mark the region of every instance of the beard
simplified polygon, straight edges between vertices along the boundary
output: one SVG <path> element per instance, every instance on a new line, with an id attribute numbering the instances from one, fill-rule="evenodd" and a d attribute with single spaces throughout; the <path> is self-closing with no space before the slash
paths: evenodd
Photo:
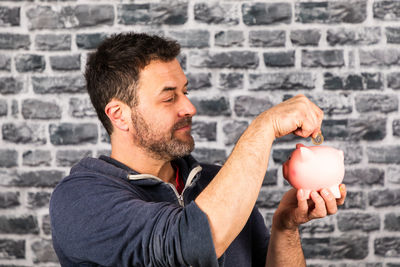
<path id="1" fill-rule="evenodd" d="M 189 131 L 183 133 L 185 136 L 185 140 L 180 139 L 174 135 L 175 131 L 186 126 L 191 125 L 192 121 L 192 117 L 186 117 L 175 123 L 171 129 L 164 132 L 158 131 L 147 123 L 142 115 L 136 110 L 132 109 L 131 116 L 135 133 L 133 137 L 133 141 L 152 156 L 154 159 L 161 160 L 170 161 L 179 157 L 182 157 L 191 153 L 194 149 L 194 140 Z"/>

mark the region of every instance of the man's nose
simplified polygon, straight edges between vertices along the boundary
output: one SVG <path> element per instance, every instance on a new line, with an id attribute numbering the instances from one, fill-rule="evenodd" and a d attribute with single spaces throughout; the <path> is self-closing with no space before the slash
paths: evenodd
<path id="1" fill-rule="evenodd" d="M 195 107 L 191 102 L 185 94 L 182 98 L 182 102 L 180 106 L 180 110 L 179 110 L 178 115 L 179 117 L 183 117 L 190 116 L 191 117 L 195 115 L 196 113 L 197 112 Z"/>

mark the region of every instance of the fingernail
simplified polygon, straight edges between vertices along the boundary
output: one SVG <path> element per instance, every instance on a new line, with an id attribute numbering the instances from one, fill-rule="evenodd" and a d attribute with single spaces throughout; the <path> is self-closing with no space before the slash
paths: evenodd
<path id="1" fill-rule="evenodd" d="M 341 184 L 340 187 L 340 191 L 344 192 L 346 188 L 345 184 Z"/>

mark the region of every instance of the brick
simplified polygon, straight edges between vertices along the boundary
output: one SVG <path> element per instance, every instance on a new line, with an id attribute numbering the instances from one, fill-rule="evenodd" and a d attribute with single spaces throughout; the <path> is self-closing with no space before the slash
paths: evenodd
<path id="1" fill-rule="evenodd" d="M 295 18 L 297 22 L 304 23 L 324 23 L 329 24 L 346 23 L 350 23 L 354 24 L 364 22 L 367 16 L 367 0 L 361 1 L 334 1 L 316 2 L 301 2 L 295 4 Z"/>
<path id="2" fill-rule="evenodd" d="M 241 73 L 220 73 L 219 78 L 219 89 L 223 90 L 227 90 L 242 89 L 244 86 L 244 75 Z"/>
<path id="3" fill-rule="evenodd" d="M 376 238 L 374 241 L 374 254 L 383 257 L 400 257 L 400 238 L 398 237 L 379 237 L 381 238 Z"/>
<path id="4" fill-rule="evenodd" d="M 60 150 L 62 151 L 57 151 L 56 156 L 56 162 L 57 166 L 64 167 L 70 167 L 74 165 L 83 158 L 92 156 L 92 151 L 88 150 Z"/>
<path id="5" fill-rule="evenodd" d="M 326 259 L 333 260 L 343 259 L 360 260 L 365 259 L 368 255 L 369 251 L 368 244 L 368 236 L 345 235 L 340 237 L 307 238 L 302 238 L 302 245 L 305 257 L 308 259 Z"/>
<path id="6" fill-rule="evenodd" d="M 399 102 L 397 95 L 388 95 L 368 94 L 361 95 L 356 95 L 355 100 L 355 106 L 357 111 L 361 113 L 370 112 L 378 113 L 376 112 L 384 113 L 388 113 L 398 111 Z"/>
<path id="7" fill-rule="evenodd" d="M 114 8 L 110 5 L 78 5 L 76 6 L 64 6 L 57 10 L 50 6 L 37 6 L 27 9 L 26 14 L 28 21 L 28 26 L 30 30 L 53 29 L 59 29 L 76 28 L 89 27 L 103 25 L 113 25 L 114 21 Z"/>
<path id="8" fill-rule="evenodd" d="M 323 110 L 325 115 L 348 114 L 352 113 L 353 108 L 352 107 L 352 100 L 349 94 L 343 93 L 327 94 L 329 93 L 319 93 L 314 95 L 308 94 L 305 95 L 322 110 Z"/>
<path id="9" fill-rule="evenodd" d="M 369 205 L 377 208 L 382 207 L 391 207 L 400 205 L 400 189 L 385 189 L 381 190 L 374 190 L 368 193 L 368 201 Z"/>
<path id="10" fill-rule="evenodd" d="M 392 213 L 394 212 L 385 215 L 384 224 L 384 229 L 388 231 L 400 231 L 400 214 L 398 213 Z"/>
<path id="11" fill-rule="evenodd" d="M 46 64 L 44 56 L 40 55 L 28 54 L 24 54 L 22 55 L 17 55 L 15 58 L 15 65 L 18 72 L 43 72 L 45 68 Z"/>
<path id="12" fill-rule="evenodd" d="M 118 23 L 126 25 L 158 25 L 162 24 L 173 25 L 181 25 L 186 23 L 188 19 L 188 3 L 185 1 L 180 1 L 176 2 L 166 1 L 168 2 L 157 3 L 135 4 L 130 4 L 118 5 L 117 9 L 118 17 Z"/>
<path id="13" fill-rule="evenodd" d="M 194 137 L 195 141 L 216 141 L 217 130 L 216 129 L 217 124 L 218 123 L 214 122 L 194 121 L 192 125 L 192 136 Z"/>
<path id="14" fill-rule="evenodd" d="M 383 78 L 381 73 L 355 73 L 335 74 L 328 72 L 324 74 L 324 83 L 323 88 L 330 90 L 362 90 L 379 89 L 383 89 Z"/>
<path id="15" fill-rule="evenodd" d="M 28 50 L 31 44 L 29 35 L 25 34 L 4 33 L 0 33 L 0 49 L 14 49 L 12 50 L 21 49 Z"/>
<path id="16" fill-rule="evenodd" d="M 292 153 L 294 149 L 294 148 L 292 149 L 273 149 L 272 156 L 273 161 L 277 164 L 282 164 L 286 161 L 287 161 L 290 156 Z"/>
<path id="17" fill-rule="evenodd" d="M 100 141 L 103 143 L 111 144 L 110 136 L 109 136 L 107 132 L 103 126 L 100 127 L 101 132 Z"/>
<path id="18" fill-rule="evenodd" d="M 276 209 L 278 206 L 285 192 L 286 191 L 278 190 L 273 190 L 269 189 L 261 188 L 256 204 L 258 208 L 272 209 Z"/>
<path id="19" fill-rule="evenodd" d="M 189 90 L 202 90 L 207 89 L 212 87 L 212 83 L 211 80 L 212 78 L 211 73 L 188 73 L 186 76 L 188 80 L 189 85 L 187 86 L 191 89 Z"/>
<path id="20" fill-rule="evenodd" d="M 50 64 L 52 69 L 58 71 L 67 71 L 80 70 L 81 68 L 81 59 L 80 54 L 75 54 L 77 55 L 54 56 L 50 56 Z"/>
<path id="21" fill-rule="evenodd" d="M 80 75 L 76 76 L 48 77 L 32 77 L 32 81 L 33 91 L 38 94 L 49 94 L 72 93 L 86 93 L 86 84 L 84 78 Z"/>
<path id="22" fill-rule="evenodd" d="M 11 109 L 11 114 L 15 117 L 17 117 L 19 112 L 19 104 L 17 100 L 13 100 L 12 102 Z"/>
<path id="23" fill-rule="evenodd" d="M 8 112 L 8 108 L 7 101 L 4 99 L 0 99 L 0 117 L 5 116 L 6 116 Z"/>
<path id="24" fill-rule="evenodd" d="M 353 45 L 351 46 L 360 45 L 371 45 L 379 43 L 382 37 L 381 35 L 381 31 L 379 27 L 360 27 L 355 29 L 339 28 L 329 29 L 327 32 L 327 41 L 331 46 L 340 45 Z"/>
<path id="25" fill-rule="evenodd" d="M 2 132 L 3 140 L 14 143 L 21 144 L 46 144 L 46 138 L 44 125 L 36 123 L 22 122 L 18 122 L 14 123 L 4 123 L 2 126 Z"/>
<path id="26" fill-rule="evenodd" d="M 263 180 L 262 186 L 272 186 L 277 185 L 278 175 L 278 170 L 276 169 L 268 169 L 266 173 Z"/>
<path id="27" fill-rule="evenodd" d="M 9 26 L 19 26 L 20 24 L 20 7 L 9 7 L 1 6 L 0 9 L 0 27 Z"/>
<path id="28" fill-rule="evenodd" d="M 18 172 L 17 177 L 10 182 L 10 185 L 20 187 L 29 187 L 50 188 L 54 188 L 61 180 L 65 175 L 64 171 L 52 170 L 39 170 L 35 171 Z"/>
<path id="29" fill-rule="evenodd" d="M 12 217 L 0 216 L 0 233 L 5 234 L 38 234 L 39 232 L 38 223 L 36 218 L 31 215 L 26 215 L 28 216 L 16 217 Z"/>
<path id="30" fill-rule="evenodd" d="M 192 67 L 218 68 L 232 68 L 253 69 L 257 68 L 259 64 L 259 60 L 258 56 L 256 52 L 246 51 L 238 51 L 220 52 L 198 51 L 193 51 L 189 53 L 189 62 Z"/>
<path id="31" fill-rule="evenodd" d="M 224 133 L 224 144 L 227 145 L 232 145 L 236 144 L 236 143 L 240 137 L 247 128 L 248 126 L 248 122 L 246 121 L 238 121 L 230 120 L 232 121 L 227 121 L 223 123 L 222 129 Z"/>
<path id="32" fill-rule="evenodd" d="M 8 168 L 15 167 L 18 165 L 18 153 L 16 150 L 6 149 L 0 149 L 0 167 Z"/>
<path id="33" fill-rule="evenodd" d="M 400 146 L 391 145 L 391 146 L 372 147 L 368 147 L 367 151 L 368 161 L 370 163 L 375 163 L 396 164 L 400 164 Z"/>
<path id="34" fill-rule="evenodd" d="M 74 145 L 79 144 L 90 143 L 94 144 L 97 143 L 98 133 L 97 124 L 91 123 L 62 123 L 58 124 L 50 124 L 49 126 L 50 138 L 50 142 L 54 145 Z"/>
<path id="35" fill-rule="evenodd" d="M 290 39 L 293 45 L 304 46 L 318 46 L 319 42 L 321 38 L 321 34 L 320 30 L 314 29 L 310 29 L 312 30 L 295 30 L 290 32 Z"/>
<path id="36" fill-rule="evenodd" d="M 43 239 L 39 240 L 32 243 L 31 247 L 33 254 L 33 262 L 36 263 L 57 263 L 59 262 L 56 254 L 53 248 L 51 240 Z"/>
<path id="37" fill-rule="evenodd" d="M 42 217 L 42 230 L 45 235 L 51 235 L 51 229 L 50 216 L 47 214 Z"/>
<path id="38" fill-rule="evenodd" d="M 400 28 L 398 27 L 386 27 L 385 30 L 386 37 L 387 39 L 387 43 L 392 44 L 399 44 L 400 42 Z"/>
<path id="39" fill-rule="evenodd" d="M 365 232 L 378 231 L 380 228 L 380 218 L 379 214 L 375 213 L 371 214 L 367 213 L 351 212 L 341 213 L 343 212 L 337 214 L 337 221 L 338 229 L 343 232 L 354 231 L 352 230 Z"/>
<path id="40" fill-rule="evenodd" d="M 171 31 L 170 30 L 169 35 L 181 45 L 181 47 L 186 48 L 202 48 L 209 47 L 210 34 L 209 31 L 205 30 L 185 30 L 183 31 Z"/>
<path id="41" fill-rule="evenodd" d="M 250 31 L 249 34 L 249 46 L 252 47 L 285 47 L 286 37 L 285 31 L 279 30 L 259 30 L 257 31 Z"/>
<path id="42" fill-rule="evenodd" d="M 370 50 L 360 49 L 359 51 L 360 65 L 363 66 L 373 66 L 377 67 L 386 66 L 386 67 L 393 66 L 399 66 L 400 64 L 400 51 L 399 49 L 391 48 L 386 48 L 384 49 L 376 49 Z"/>
<path id="43" fill-rule="evenodd" d="M 358 209 L 365 210 L 367 206 L 367 197 L 366 193 L 361 191 L 360 192 L 350 191 L 352 190 L 347 190 L 346 200 L 343 205 L 338 208 L 341 209 Z"/>
<path id="44" fill-rule="evenodd" d="M 25 99 L 22 103 L 22 114 L 25 120 L 26 119 L 39 119 L 43 120 L 56 119 L 60 119 L 62 111 L 60 106 L 56 103 L 54 101 L 48 102 L 50 101 L 44 101 L 36 99 Z"/>
<path id="45" fill-rule="evenodd" d="M 0 70 L 5 71 L 10 71 L 11 69 L 11 57 L 6 55 L 0 55 Z"/>
<path id="46" fill-rule="evenodd" d="M 0 259 L 12 260 L 17 259 L 25 259 L 25 240 L 20 240 L 4 239 L 0 239 Z"/>
<path id="47" fill-rule="evenodd" d="M 231 114 L 229 99 L 225 97 L 214 97 L 212 98 L 192 98 L 191 100 L 194 106 L 196 107 L 198 116 L 199 115 L 214 116 L 230 116 Z"/>
<path id="48" fill-rule="evenodd" d="M 299 230 L 301 234 L 307 233 L 311 234 L 320 233 L 330 233 L 334 232 L 335 227 L 333 222 L 332 221 L 332 220 L 325 219 L 321 219 L 319 220 L 314 220 L 309 222 L 305 224 L 300 225 Z"/>
<path id="49" fill-rule="evenodd" d="M 374 1 L 373 4 L 373 15 L 374 19 L 382 20 L 387 21 L 396 21 L 400 19 L 400 3 L 397 1 L 390 1 L 384 0 L 386 1 Z"/>
<path id="50" fill-rule="evenodd" d="M 215 41 L 214 44 L 215 46 L 224 47 L 242 47 L 245 39 L 244 40 L 244 35 L 243 31 L 229 30 L 225 31 L 220 31 L 216 32 L 214 37 Z"/>
<path id="51" fill-rule="evenodd" d="M 195 148 L 195 149 L 192 154 L 199 162 L 201 162 L 213 164 L 222 164 L 226 161 L 227 155 L 226 156 L 226 151 L 222 149 L 217 149 L 199 148 Z"/>
<path id="52" fill-rule="evenodd" d="M 390 166 L 387 168 L 386 177 L 387 181 L 392 184 L 400 184 L 400 166 Z"/>
<path id="53" fill-rule="evenodd" d="M 1 192 L 0 195 L 0 209 L 11 209 L 17 207 L 21 205 L 20 198 L 20 193 L 18 192 Z"/>
<path id="54" fill-rule="evenodd" d="M 263 53 L 264 62 L 267 67 L 294 67 L 295 63 L 295 52 L 293 49 L 292 51 L 276 52 L 269 52 Z"/>
<path id="55" fill-rule="evenodd" d="M 334 120 L 328 119 L 324 120 L 322 124 L 322 128 L 324 132 L 325 141 L 338 140 L 346 141 L 373 140 L 381 140 L 385 138 L 386 134 L 386 118 L 380 118 L 373 116 L 363 117 L 358 119 L 340 120 Z"/>
<path id="56" fill-rule="evenodd" d="M 338 146 L 338 149 L 344 151 L 344 161 L 345 165 L 350 165 L 354 164 L 361 163 L 362 160 L 364 156 L 363 154 L 363 150 L 362 146 L 359 145 L 346 143 L 347 144 L 342 144 Z"/>
<path id="57" fill-rule="evenodd" d="M 97 48 L 100 43 L 105 40 L 108 36 L 106 33 L 91 33 L 85 34 L 87 33 L 83 33 L 81 34 L 77 34 L 76 37 L 76 44 L 78 48 L 85 49 L 93 49 Z"/>
<path id="58" fill-rule="evenodd" d="M 52 159 L 51 152 L 47 150 L 41 150 L 37 149 L 35 150 L 29 150 L 24 152 L 22 156 L 23 160 L 23 165 L 26 166 L 38 167 L 39 166 L 50 166 L 51 164 Z"/>
<path id="59" fill-rule="evenodd" d="M 177 57 L 177 59 L 181 66 L 184 71 L 187 69 L 187 55 L 181 52 Z"/>
<path id="60" fill-rule="evenodd" d="M 387 75 L 388 87 L 394 89 L 400 89 L 400 72 L 392 72 Z"/>
<path id="61" fill-rule="evenodd" d="M 198 3 L 194 5 L 194 17 L 195 21 L 197 21 L 209 24 L 230 25 L 235 25 L 239 24 L 239 13 L 235 5 L 231 4 L 221 3 L 216 2 L 214 3 Z"/>
<path id="62" fill-rule="evenodd" d="M 28 195 L 28 205 L 31 209 L 35 209 L 39 208 L 48 207 L 50 199 L 51 193 L 47 192 L 29 192 Z"/>
<path id="63" fill-rule="evenodd" d="M 264 111 L 270 108 L 274 105 L 270 99 L 263 97 L 241 96 L 237 96 L 239 97 L 235 97 L 234 108 L 235 114 L 240 117 L 254 117 L 258 115 Z"/>
<path id="64" fill-rule="evenodd" d="M 398 120 L 393 120 L 392 127 L 393 135 L 396 136 L 400 136 L 400 119 Z"/>
<path id="65" fill-rule="evenodd" d="M 322 67 L 326 68 L 337 67 L 341 67 L 345 65 L 344 59 L 343 50 L 302 50 L 302 61 L 301 63 L 302 67 Z"/>
<path id="66" fill-rule="evenodd" d="M 265 3 L 257 2 L 255 3 L 246 3 L 242 4 L 243 23 L 249 26 L 258 25 L 263 25 L 280 24 L 282 23 L 287 24 L 291 23 L 292 17 L 292 9 L 290 3 Z"/>
<path id="67" fill-rule="evenodd" d="M 71 48 L 71 35 L 69 34 L 37 34 L 35 38 L 35 46 L 36 50 L 45 51 L 59 51 L 70 50 Z"/>
<path id="68" fill-rule="evenodd" d="M 69 104 L 69 112 L 72 117 L 79 118 L 90 118 L 97 117 L 97 114 L 89 98 L 83 98 L 81 97 L 79 98 L 74 97 L 70 99 Z"/>
<path id="69" fill-rule="evenodd" d="M 315 79 L 311 73 L 301 72 L 283 72 L 281 73 L 276 73 L 254 74 L 249 74 L 249 90 L 287 90 L 310 89 L 314 89 L 314 81 Z"/>

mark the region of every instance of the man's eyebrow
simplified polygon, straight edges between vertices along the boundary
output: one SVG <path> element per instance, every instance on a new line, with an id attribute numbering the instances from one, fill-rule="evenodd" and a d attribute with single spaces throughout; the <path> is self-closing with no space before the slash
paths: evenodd
<path id="1" fill-rule="evenodd" d="M 161 90 L 160 94 L 161 94 L 168 91 L 174 91 L 178 88 L 176 87 L 165 87 Z M 187 87 L 188 83 L 188 81 L 187 81 L 184 86 L 185 87 Z"/>

